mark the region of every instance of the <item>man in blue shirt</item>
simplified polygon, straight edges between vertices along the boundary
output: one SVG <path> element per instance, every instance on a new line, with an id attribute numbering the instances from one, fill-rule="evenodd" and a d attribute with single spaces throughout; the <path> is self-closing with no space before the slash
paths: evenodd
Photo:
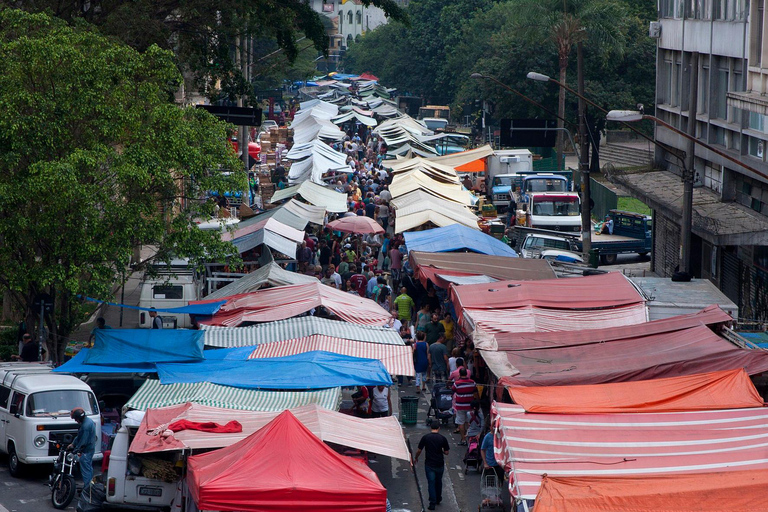
<path id="1" fill-rule="evenodd" d="M 498 463 L 495 458 L 494 449 L 494 438 L 493 434 L 490 430 L 485 436 L 481 444 L 481 456 L 483 461 L 484 469 L 491 469 L 496 473 L 498 480 L 498 484 L 501 485 L 504 480 L 504 470 Z"/>
<path id="2" fill-rule="evenodd" d="M 68 447 L 68 449 L 80 454 L 79 462 L 82 477 L 85 486 L 88 486 L 93 477 L 93 466 L 92 461 L 95 451 L 97 440 L 96 426 L 92 420 L 88 418 L 85 412 L 82 408 L 76 408 L 71 411 L 70 417 L 79 424 L 78 435 Z"/>

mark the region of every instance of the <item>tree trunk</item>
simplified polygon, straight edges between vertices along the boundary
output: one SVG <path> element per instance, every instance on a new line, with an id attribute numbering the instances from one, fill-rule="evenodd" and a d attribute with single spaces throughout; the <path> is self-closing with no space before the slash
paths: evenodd
<path id="1" fill-rule="evenodd" d="M 564 88 L 560 86 L 559 90 L 558 103 L 558 129 L 556 142 L 557 164 L 557 169 L 560 169 L 565 160 L 564 151 L 564 139 L 565 99 L 566 92 Z M 568 54 L 561 54 L 559 57 L 559 82 L 566 85 L 566 80 L 568 61 Z"/>

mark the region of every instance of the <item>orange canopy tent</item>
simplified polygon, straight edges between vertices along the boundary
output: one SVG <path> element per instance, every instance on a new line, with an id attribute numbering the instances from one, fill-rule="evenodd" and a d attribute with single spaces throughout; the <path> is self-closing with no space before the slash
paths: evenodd
<path id="1" fill-rule="evenodd" d="M 373 471 L 365 465 L 335 452 L 318 438 L 289 411 L 284 411 L 264 427 L 242 440 L 225 448 L 211 452 L 193 456 L 188 459 L 187 482 L 194 500 L 200 510 L 237 511 L 253 512 L 310 510 L 321 512 L 382 512 L 386 506 L 386 491 Z"/>
<path id="2" fill-rule="evenodd" d="M 511 387 L 507 388 L 514 402 L 522 406 L 527 413 L 588 414 L 647 412 L 669 412 L 763 407 L 763 401 L 744 368 L 650 380 L 589 385 L 529 387 Z"/>
<path id="3" fill-rule="evenodd" d="M 549 477 L 545 475 L 535 502 L 533 512 L 584 512 L 607 511 L 657 512 L 662 511 L 689 512 L 698 512 L 706 510 L 731 510 L 743 512 L 760 512 L 768 510 L 768 470 L 758 470 L 671 475 L 612 477 Z"/>

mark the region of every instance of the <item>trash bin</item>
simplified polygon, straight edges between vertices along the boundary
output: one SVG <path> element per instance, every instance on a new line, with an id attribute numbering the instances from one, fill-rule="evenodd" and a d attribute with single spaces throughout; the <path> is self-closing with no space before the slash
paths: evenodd
<path id="1" fill-rule="evenodd" d="M 598 268 L 599 262 L 599 249 L 591 249 L 589 252 L 589 261 L 588 263 L 590 267 L 594 268 Z"/>
<path id="2" fill-rule="evenodd" d="M 415 396 L 402 396 L 400 404 L 400 414 L 402 425 L 414 425 L 417 423 L 418 403 L 419 398 Z"/>

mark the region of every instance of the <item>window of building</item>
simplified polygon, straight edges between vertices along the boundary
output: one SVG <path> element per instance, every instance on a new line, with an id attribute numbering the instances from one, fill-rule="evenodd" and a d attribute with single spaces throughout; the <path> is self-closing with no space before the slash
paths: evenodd
<path id="1" fill-rule="evenodd" d="M 709 94 L 709 67 L 702 67 L 699 72 L 698 97 L 698 104 L 697 113 L 706 114 L 708 113 Z"/>
<path id="2" fill-rule="evenodd" d="M 720 20 L 746 20 L 746 0 L 714 0 L 714 18 Z"/>
<path id="3" fill-rule="evenodd" d="M 750 196 L 752 191 L 752 187 L 751 183 L 747 181 L 743 181 L 742 184 L 742 193 L 748 196 Z"/>
<path id="4" fill-rule="evenodd" d="M 712 138 L 709 142 L 723 146 L 727 145 L 726 144 L 726 129 L 713 125 L 710 131 Z"/>
<path id="5" fill-rule="evenodd" d="M 722 187 L 722 167 L 718 165 L 712 164 L 711 165 L 707 164 L 704 169 L 704 186 L 720 194 Z"/>
<path id="6" fill-rule="evenodd" d="M 688 12 L 687 14 L 689 18 L 702 19 L 710 19 L 711 15 L 712 4 L 711 0 L 688 0 Z"/>
<path id="7" fill-rule="evenodd" d="M 759 159 L 763 159 L 764 147 L 764 141 L 761 140 L 754 137 L 749 137 L 749 155 Z"/>
<path id="8" fill-rule="evenodd" d="M 714 86 L 713 103 L 713 117 L 720 119 L 727 120 L 727 116 L 728 112 L 726 96 L 728 91 L 729 77 L 729 72 L 727 68 L 717 68 L 716 73 Z"/>
<path id="9" fill-rule="evenodd" d="M 758 267 L 764 270 L 768 270 L 768 246 L 754 246 L 753 257 L 753 264 Z"/>
<path id="10" fill-rule="evenodd" d="M 751 198 L 751 208 L 755 211 L 759 213 L 762 212 L 762 207 L 763 205 L 761 201 L 755 198 Z"/>
<path id="11" fill-rule="evenodd" d="M 362 22 L 362 15 L 361 11 L 358 11 L 356 14 L 356 22 L 357 24 L 361 24 Z"/>
<path id="12" fill-rule="evenodd" d="M 347 15 L 348 23 L 349 24 L 351 25 L 353 22 L 353 15 L 352 11 L 348 11 Z"/>
<path id="13" fill-rule="evenodd" d="M 757 0 L 756 4 L 757 12 L 755 22 L 751 23 L 750 52 L 749 57 L 750 65 L 757 67 L 761 67 L 762 57 L 763 28 L 764 24 L 764 4 L 765 0 Z"/>

